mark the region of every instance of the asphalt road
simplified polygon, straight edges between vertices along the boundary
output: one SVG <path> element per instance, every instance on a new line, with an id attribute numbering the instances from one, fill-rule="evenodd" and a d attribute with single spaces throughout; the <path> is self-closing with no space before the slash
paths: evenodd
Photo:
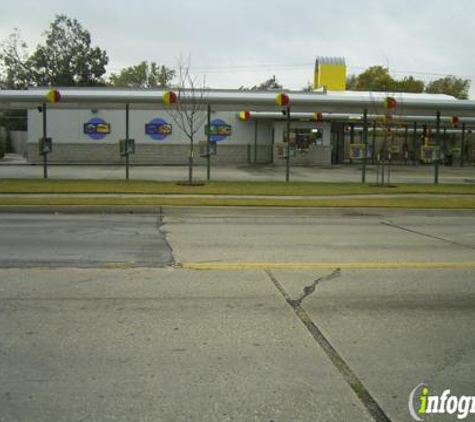
<path id="1" fill-rule="evenodd" d="M 158 266 L 169 263 L 172 259 L 171 252 L 164 236 L 160 234 L 161 217 L 157 215 L 113 215 L 109 214 L 95 215 L 68 215 L 56 213 L 52 215 L 42 214 L 23 215 L 19 214 L 0 214 L 0 267 L 70 266 L 75 267 L 112 266 L 125 262 L 129 265 L 144 266 Z"/>
<path id="2" fill-rule="evenodd" d="M 381 212 L 369 214 L 347 211 L 165 208 L 162 215 L 42 215 L 0 214 L 0 421 L 376 421 L 409 421 L 408 400 L 411 390 L 424 381 L 435 394 L 449 388 L 456 395 L 474 395 L 475 299 L 475 218 L 469 214 Z M 426 420 L 442 421 L 457 420 L 456 415 L 428 415 Z"/>

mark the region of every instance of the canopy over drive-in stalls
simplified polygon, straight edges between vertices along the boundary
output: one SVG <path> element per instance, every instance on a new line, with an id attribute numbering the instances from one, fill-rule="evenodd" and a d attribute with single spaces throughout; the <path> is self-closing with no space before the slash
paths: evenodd
<path id="1" fill-rule="evenodd" d="M 437 113 L 440 117 L 440 122 L 449 122 L 453 116 L 458 116 L 460 123 L 468 122 L 475 117 L 475 101 L 459 101 L 452 97 L 441 95 L 386 93 L 333 92 L 317 91 L 308 93 L 289 91 L 267 91 L 263 92 L 228 90 L 181 91 L 92 88 L 65 88 L 58 91 L 58 96 L 51 101 L 51 89 L 33 89 L 26 91 L 0 91 L 0 108 L 28 108 L 33 110 L 45 103 L 50 110 L 87 110 L 90 115 L 116 110 L 118 117 L 112 125 L 116 131 L 100 142 L 96 142 L 97 147 L 94 151 L 94 158 L 99 157 L 99 149 L 104 148 L 104 157 L 115 157 L 115 150 L 109 149 L 105 151 L 106 147 L 124 137 L 125 130 L 120 129 L 119 118 L 124 119 L 126 106 L 131 110 L 148 110 L 160 113 L 171 107 L 170 99 L 175 97 L 176 101 L 186 104 L 194 99 L 199 98 L 205 108 L 209 105 L 214 114 L 221 110 L 236 113 L 247 110 L 251 119 L 264 120 L 268 118 L 270 122 L 288 118 L 282 112 L 291 109 L 291 120 L 318 120 L 315 115 L 320 115 L 323 121 L 354 121 L 363 123 L 363 116 L 366 111 L 368 123 L 387 114 L 392 115 L 393 121 L 421 121 L 435 122 Z M 58 157 L 59 147 L 66 151 L 67 145 L 74 146 L 77 159 L 89 162 L 84 153 L 91 150 L 91 140 L 83 139 L 66 139 L 62 136 L 47 134 L 59 142 L 52 158 Z M 262 145 L 263 138 L 254 139 L 253 130 L 246 129 L 247 133 L 252 133 L 241 140 L 238 133 L 246 123 L 235 122 L 235 129 L 230 140 L 222 144 L 220 159 L 224 159 L 224 150 L 234 144 L 244 144 L 238 146 L 244 151 L 247 146 L 243 142 Z M 185 148 L 177 140 L 171 140 L 160 144 L 155 143 L 153 147 L 163 150 L 156 156 L 169 158 L 173 155 L 164 151 L 164 147 L 177 149 L 175 155 L 180 160 L 187 155 L 178 151 L 178 147 Z M 79 128 L 68 133 L 81 132 L 81 124 L 88 120 L 82 115 L 73 119 L 79 122 Z M 388 108 L 384 101 L 389 97 L 395 98 L 396 108 Z M 53 118 L 48 120 L 48 128 L 54 131 L 59 119 Z M 271 157 L 271 141 L 269 137 L 266 157 Z M 36 121 L 39 116 L 36 111 L 30 114 Z M 40 134 L 32 136 L 32 142 L 36 142 Z M 285 128 L 274 133 L 283 134 Z M 150 150 L 143 156 L 151 157 Z M 133 120 L 137 121 L 138 115 L 134 114 Z M 144 151 L 150 146 L 145 146 L 140 149 Z M 258 129 L 264 130 L 264 123 Z M 277 143 L 283 140 L 274 138 Z M 229 155 L 238 156 L 230 151 Z M 83 148 L 81 153 L 79 147 Z"/>
<path id="2" fill-rule="evenodd" d="M 277 104 L 276 97 L 282 92 L 268 91 L 210 90 L 186 91 L 175 90 L 177 101 L 189 101 L 191 97 L 201 98 L 204 104 L 211 106 L 213 110 L 221 110 L 238 111 L 242 110 L 259 111 L 277 111 L 289 106 L 293 112 L 352 113 L 360 113 L 384 108 L 384 101 L 388 96 L 397 99 L 397 109 L 408 115 L 428 115 L 440 112 L 442 116 L 475 117 L 475 101 L 467 100 L 458 100 L 452 97 L 441 95 L 386 93 L 363 93 L 333 92 L 318 91 L 314 92 L 283 91 L 289 102 L 285 104 Z M 46 102 L 53 108 L 82 108 L 123 109 L 127 103 L 131 108 L 144 109 L 160 109 L 171 106 L 166 101 L 168 90 L 109 89 L 105 88 L 67 88 L 58 90 L 60 96 L 59 101 L 49 103 L 47 96 L 51 89 L 33 89 L 25 91 L 5 90 L 0 91 L 0 107 L 6 109 L 36 107 Z"/>
<path id="3" fill-rule="evenodd" d="M 365 115 L 361 113 L 321 113 L 299 112 L 294 112 L 290 115 L 292 120 L 308 121 L 310 120 L 325 121 L 362 124 Z M 437 119 L 436 115 L 429 116 L 417 115 L 402 115 L 396 114 L 391 116 L 391 121 L 396 124 L 401 123 L 411 123 L 415 122 L 423 124 L 430 124 L 435 125 Z M 281 112 L 265 112 L 255 111 L 246 113 L 245 119 L 250 120 L 256 119 L 271 120 L 286 120 L 286 114 Z M 465 123 L 469 125 L 475 126 L 475 117 L 459 117 L 457 121 L 459 125 Z M 370 121 L 381 121 L 386 118 L 386 114 L 368 114 L 366 118 Z M 442 124 L 453 125 L 453 116 L 441 116 L 440 120 Z M 240 112 L 241 119 L 245 115 Z"/>

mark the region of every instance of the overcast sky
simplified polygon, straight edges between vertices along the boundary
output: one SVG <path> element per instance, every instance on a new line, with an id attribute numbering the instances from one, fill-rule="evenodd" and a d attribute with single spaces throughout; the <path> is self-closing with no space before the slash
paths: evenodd
<path id="1" fill-rule="evenodd" d="M 274 75 L 288 89 L 302 89 L 312 78 L 315 58 L 320 55 L 345 57 L 349 73 L 358 74 L 371 65 L 385 65 L 396 79 L 411 74 L 427 82 L 449 74 L 472 79 L 471 98 L 475 100 L 475 2 L 471 0 L 330 0 L 128 0 L 94 0 L 67 1 L 51 0 L 0 0 L 0 40 L 4 40 L 16 27 L 21 30 L 22 36 L 32 51 L 42 40 L 42 33 L 47 29 L 55 14 L 65 14 L 76 19 L 91 33 L 93 45 L 106 50 L 109 57 L 108 72 L 118 72 L 121 68 L 146 60 L 176 68 L 178 57 L 191 55 L 193 74 L 206 76 L 206 85 L 215 88 L 237 88 L 241 86 L 252 86 Z"/>

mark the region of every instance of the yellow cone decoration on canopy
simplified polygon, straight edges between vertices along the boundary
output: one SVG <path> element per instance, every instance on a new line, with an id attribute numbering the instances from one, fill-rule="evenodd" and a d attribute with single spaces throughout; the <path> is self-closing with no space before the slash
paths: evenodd
<path id="1" fill-rule="evenodd" d="M 386 97 L 383 102 L 384 107 L 388 109 L 395 109 L 397 106 L 397 102 L 395 98 L 391 97 Z"/>
<path id="2" fill-rule="evenodd" d="M 61 97 L 61 95 L 59 91 L 54 89 L 49 91 L 48 91 L 45 97 L 48 102 L 55 103 L 60 101 Z"/>
<path id="3" fill-rule="evenodd" d="M 314 114 L 315 120 L 319 121 L 323 121 L 323 114 L 321 112 L 317 112 L 315 113 Z"/>
<path id="4" fill-rule="evenodd" d="M 283 106 L 288 105 L 290 101 L 290 97 L 286 94 L 282 93 L 277 95 L 276 100 L 277 104 Z"/>
<path id="5" fill-rule="evenodd" d="M 240 121 L 241 120 L 246 121 L 250 119 L 251 117 L 251 113 L 248 111 L 241 111 L 239 114 Z"/>
<path id="6" fill-rule="evenodd" d="M 175 103 L 177 99 L 177 96 L 175 92 L 171 91 L 168 91 L 164 93 L 162 97 L 164 103 L 171 104 Z"/>

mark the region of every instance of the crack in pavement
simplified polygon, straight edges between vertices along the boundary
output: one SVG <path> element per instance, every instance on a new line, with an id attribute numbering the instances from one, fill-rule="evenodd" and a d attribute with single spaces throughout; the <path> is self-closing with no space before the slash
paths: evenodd
<path id="1" fill-rule="evenodd" d="M 164 216 L 163 209 L 160 205 L 159 211 L 157 216 L 157 220 L 156 224 L 159 234 L 161 234 L 166 245 L 169 249 L 170 255 L 170 260 L 168 264 L 166 265 L 174 266 L 178 265 L 177 264 L 174 254 L 173 246 L 171 244 L 168 237 L 169 232 L 164 229 Z"/>
<path id="2" fill-rule="evenodd" d="M 291 307 L 296 315 L 304 325 L 317 343 L 322 349 L 335 367 L 376 422 L 392 422 L 361 381 L 325 336 L 301 305 L 301 300 L 293 300 L 281 284 L 269 269 L 265 269 L 264 271 L 287 302 Z M 312 290 L 311 286 L 315 286 L 324 279 L 330 279 L 340 276 L 341 272 L 338 268 L 329 275 L 316 280 L 311 285 L 306 287 Z M 307 296 L 304 288 L 304 294 L 303 298 Z"/>
<path id="3" fill-rule="evenodd" d="M 307 297 L 315 292 L 316 288 L 316 287 L 320 282 L 327 281 L 337 278 L 341 276 L 341 269 L 337 268 L 330 274 L 329 275 L 317 278 L 313 283 L 303 288 L 303 293 L 301 297 L 292 301 L 297 305 L 301 305 L 302 301 Z"/>

